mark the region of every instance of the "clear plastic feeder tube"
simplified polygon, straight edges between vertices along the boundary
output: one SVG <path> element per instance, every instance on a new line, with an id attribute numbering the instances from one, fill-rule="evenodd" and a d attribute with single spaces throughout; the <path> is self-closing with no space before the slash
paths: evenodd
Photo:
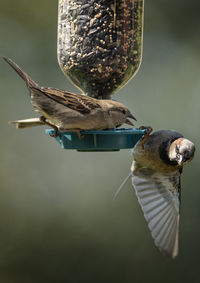
<path id="1" fill-rule="evenodd" d="M 97 98 L 110 98 L 111 94 L 122 87 L 131 77 L 133 77 L 139 68 L 142 56 L 143 19 L 144 7 L 144 0 L 59 0 L 58 15 L 58 61 L 61 68 L 65 75 L 80 89 L 88 95 Z"/>

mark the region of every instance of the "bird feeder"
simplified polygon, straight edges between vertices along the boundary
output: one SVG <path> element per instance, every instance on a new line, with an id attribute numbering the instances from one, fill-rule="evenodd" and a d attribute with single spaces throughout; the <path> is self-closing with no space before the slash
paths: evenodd
<path id="1" fill-rule="evenodd" d="M 58 42 L 57 47 L 58 61 L 61 68 L 65 75 L 80 89 L 87 95 L 100 99 L 110 98 L 111 94 L 118 90 L 131 78 L 135 75 L 140 66 L 142 55 L 143 14 L 144 8 L 144 0 L 59 0 L 58 15 Z"/>
<path id="2" fill-rule="evenodd" d="M 112 94 L 118 90 L 123 86 L 135 75 L 139 68 L 142 57 L 143 24 L 144 4 L 144 0 L 59 0 L 58 11 L 58 36 L 57 49 L 58 61 L 61 69 L 68 79 L 85 94 L 94 98 L 101 99 L 110 99 Z M 85 143 L 86 136 L 90 135 L 94 135 L 93 140 L 100 139 L 100 135 L 103 135 L 100 148 L 92 146 L 91 150 L 105 149 L 106 148 L 112 149 L 112 144 L 108 145 L 114 134 L 116 140 L 126 136 L 129 139 L 134 130 L 134 139 L 138 134 L 138 140 L 141 136 L 142 131 L 131 129 L 131 134 L 129 129 L 120 130 L 92 131 L 85 131 L 84 138 L 80 140 L 80 143 Z M 65 149 L 66 147 L 62 143 L 63 136 L 69 137 L 69 131 L 65 134 L 59 133 L 58 140 Z M 117 151 L 121 143 L 121 148 L 127 148 L 125 144 L 118 142 Z M 70 135 L 73 141 L 75 133 Z M 103 144 L 103 139 L 105 142 L 105 146 Z M 60 141 L 59 137 L 62 137 Z"/>
<path id="3" fill-rule="evenodd" d="M 90 131 L 81 131 L 82 138 L 80 139 L 75 132 L 58 132 L 56 139 L 59 143 L 63 149 L 75 149 L 78 151 L 119 151 L 120 149 L 124 149 L 133 148 L 134 146 L 142 137 L 145 134 L 146 130 L 128 128 L 128 129 L 101 130 Z M 52 136 L 54 135 L 54 130 L 50 129 L 45 131 Z"/>

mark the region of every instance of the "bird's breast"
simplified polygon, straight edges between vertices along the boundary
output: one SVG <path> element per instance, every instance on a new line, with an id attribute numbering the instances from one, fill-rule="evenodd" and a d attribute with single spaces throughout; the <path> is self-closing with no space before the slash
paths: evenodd
<path id="1" fill-rule="evenodd" d="M 149 150 L 145 150 L 140 148 L 136 148 L 135 150 L 134 148 L 133 155 L 134 159 L 140 166 L 149 168 L 158 172 L 168 173 L 170 172 L 174 172 L 180 169 L 179 168 L 179 167 L 171 165 L 164 163 L 162 159 L 160 158 L 159 153 L 158 151 Z"/>

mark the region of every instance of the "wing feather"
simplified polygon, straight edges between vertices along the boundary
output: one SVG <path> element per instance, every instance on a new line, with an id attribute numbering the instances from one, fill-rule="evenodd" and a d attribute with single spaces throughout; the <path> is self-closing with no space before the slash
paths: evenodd
<path id="1" fill-rule="evenodd" d="M 67 91 L 60 90 L 55 88 L 47 88 L 41 87 L 41 91 L 47 96 L 57 102 L 62 104 L 67 107 L 78 112 L 82 114 L 86 114 L 90 113 L 92 109 L 102 108 L 101 107 L 100 105 L 96 99 L 91 98 L 91 97 L 79 94 L 72 93 Z"/>
<path id="2" fill-rule="evenodd" d="M 132 183 L 135 189 L 138 200 L 144 213 L 145 218 L 147 221 L 156 245 L 159 247 L 161 251 L 170 256 L 173 257 L 177 256 L 178 252 L 178 241 L 179 219 L 179 212 L 180 202 L 179 198 L 180 186 L 180 172 L 178 172 L 167 174 L 156 172 L 148 168 L 142 167 L 138 168 L 135 166 L 132 170 Z"/>

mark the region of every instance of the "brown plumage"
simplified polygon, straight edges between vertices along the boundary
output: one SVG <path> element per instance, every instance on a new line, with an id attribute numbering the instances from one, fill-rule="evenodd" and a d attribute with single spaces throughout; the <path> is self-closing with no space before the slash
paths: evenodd
<path id="1" fill-rule="evenodd" d="M 194 144 L 190 141 L 186 139 L 179 133 L 175 131 L 165 130 L 157 131 L 150 135 L 152 129 L 149 127 L 145 136 L 141 141 L 137 143 L 133 150 L 133 158 L 134 160 L 131 168 L 132 176 L 132 182 L 145 217 L 147 221 L 156 245 L 165 254 L 173 258 L 178 255 L 178 244 L 179 230 L 181 187 L 180 180 L 183 166 L 192 160 L 195 150 Z"/>
<path id="2" fill-rule="evenodd" d="M 38 113 L 39 112 L 42 116 L 41 118 L 37 118 L 21 120 L 10 122 L 15 124 L 19 128 L 25 128 L 45 124 L 47 124 L 61 131 L 72 130 L 80 131 L 81 130 L 90 130 L 97 129 L 95 130 L 114 128 L 126 123 L 126 124 L 133 125 L 127 118 L 135 119 L 129 110 L 121 103 L 111 100 L 98 100 L 85 95 L 73 93 L 54 88 L 46 87 L 41 87 L 36 83 L 16 64 L 10 59 L 4 57 L 4 59 L 20 76 L 26 83 L 31 95 L 31 102 Z"/>
<path id="3" fill-rule="evenodd" d="M 175 258 L 178 254 L 179 224 L 180 218 L 181 186 L 181 177 L 183 166 L 192 160 L 195 151 L 195 147 L 193 143 L 185 138 L 179 133 L 175 131 L 165 130 L 157 131 L 150 135 L 152 128 L 150 127 L 141 127 L 141 129 L 146 129 L 147 131 L 143 138 L 137 143 L 133 149 L 133 161 L 130 173 L 117 191 L 114 198 L 117 196 L 130 176 L 132 179 L 132 183 L 145 217 L 148 223 L 149 228 L 156 245 L 163 253 L 173 258 Z"/>

